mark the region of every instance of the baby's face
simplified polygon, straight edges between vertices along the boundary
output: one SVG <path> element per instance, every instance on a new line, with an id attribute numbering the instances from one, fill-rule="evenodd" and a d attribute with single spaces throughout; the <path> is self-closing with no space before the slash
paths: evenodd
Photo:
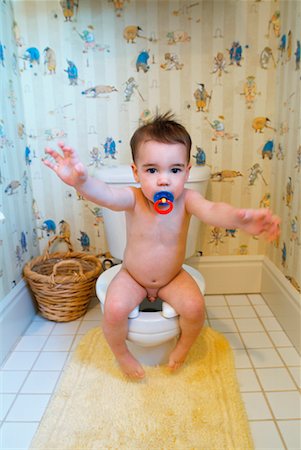
<path id="1" fill-rule="evenodd" d="M 187 154 L 185 146 L 181 143 L 169 144 L 150 140 L 142 143 L 138 150 L 138 156 L 135 164 L 132 164 L 132 167 L 135 180 L 140 183 L 143 192 L 147 199 L 153 202 L 153 197 L 156 192 L 165 190 L 171 192 L 174 196 L 175 200 L 183 193 L 184 185 L 188 178 L 191 165 L 187 161 Z"/>

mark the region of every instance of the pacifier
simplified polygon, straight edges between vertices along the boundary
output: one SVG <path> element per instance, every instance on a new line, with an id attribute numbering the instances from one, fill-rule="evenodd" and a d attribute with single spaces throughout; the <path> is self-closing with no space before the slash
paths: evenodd
<path id="1" fill-rule="evenodd" d="M 172 193 L 165 191 L 161 191 L 154 194 L 154 207 L 156 211 L 160 214 L 166 214 L 170 213 L 173 209 L 173 205 L 174 197 Z M 161 208 L 165 206 L 168 205 L 167 209 L 163 208 Z"/>

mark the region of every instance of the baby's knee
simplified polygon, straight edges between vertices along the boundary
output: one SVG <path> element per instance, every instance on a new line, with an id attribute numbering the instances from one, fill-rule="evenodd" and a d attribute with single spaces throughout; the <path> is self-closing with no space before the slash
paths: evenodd
<path id="1" fill-rule="evenodd" d="M 190 299 L 187 299 L 187 302 L 185 306 L 185 313 L 183 314 L 187 320 L 189 320 L 193 322 L 196 322 L 203 323 L 205 318 L 205 308 L 203 298 L 194 298 Z"/>
<path id="2" fill-rule="evenodd" d="M 129 314 L 128 307 L 127 309 L 125 303 L 117 299 L 113 299 L 109 301 L 111 302 L 106 302 L 105 306 L 104 315 L 104 321 L 109 324 L 113 324 L 111 325 L 117 324 L 127 319 Z"/>

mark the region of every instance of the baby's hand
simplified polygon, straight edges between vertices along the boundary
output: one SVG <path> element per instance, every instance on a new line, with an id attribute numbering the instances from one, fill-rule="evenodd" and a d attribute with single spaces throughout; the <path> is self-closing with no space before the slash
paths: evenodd
<path id="1" fill-rule="evenodd" d="M 58 145 L 61 149 L 63 153 L 63 156 L 49 147 L 45 148 L 45 153 L 50 155 L 54 159 L 55 163 L 52 162 L 47 159 L 43 159 L 43 163 L 50 168 L 67 184 L 75 187 L 80 184 L 86 181 L 88 176 L 87 170 L 80 160 L 76 152 L 71 148 L 65 146 L 63 142 L 59 142 Z"/>
<path id="2" fill-rule="evenodd" d="M 273 215 L 269 209 L 246 209 L 244 210 L 240 210 L 239 214 L 242 222 L 241 228 L 247 232 L 253 235 L 261 235 L 265 238 L 270 242 L 278 238 L 280 234 L 280 219 L 277 215 Z"/>

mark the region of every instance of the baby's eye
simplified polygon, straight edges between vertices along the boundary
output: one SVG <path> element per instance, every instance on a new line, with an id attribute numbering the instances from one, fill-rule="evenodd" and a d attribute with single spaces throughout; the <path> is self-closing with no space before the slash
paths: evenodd
<path id="1" fill-rule="evenodd" d="M 175 174 L 181 172 L 181 169 L 179 168 L 173 168 L 172 167 L 171 172 Z"/>
<path id="2" fill-rule="evenodd" d="M 156 169 L 154 168 L 149 168 L 148 167 L 147 172 L 153 174 L 156 172 Z"/>

